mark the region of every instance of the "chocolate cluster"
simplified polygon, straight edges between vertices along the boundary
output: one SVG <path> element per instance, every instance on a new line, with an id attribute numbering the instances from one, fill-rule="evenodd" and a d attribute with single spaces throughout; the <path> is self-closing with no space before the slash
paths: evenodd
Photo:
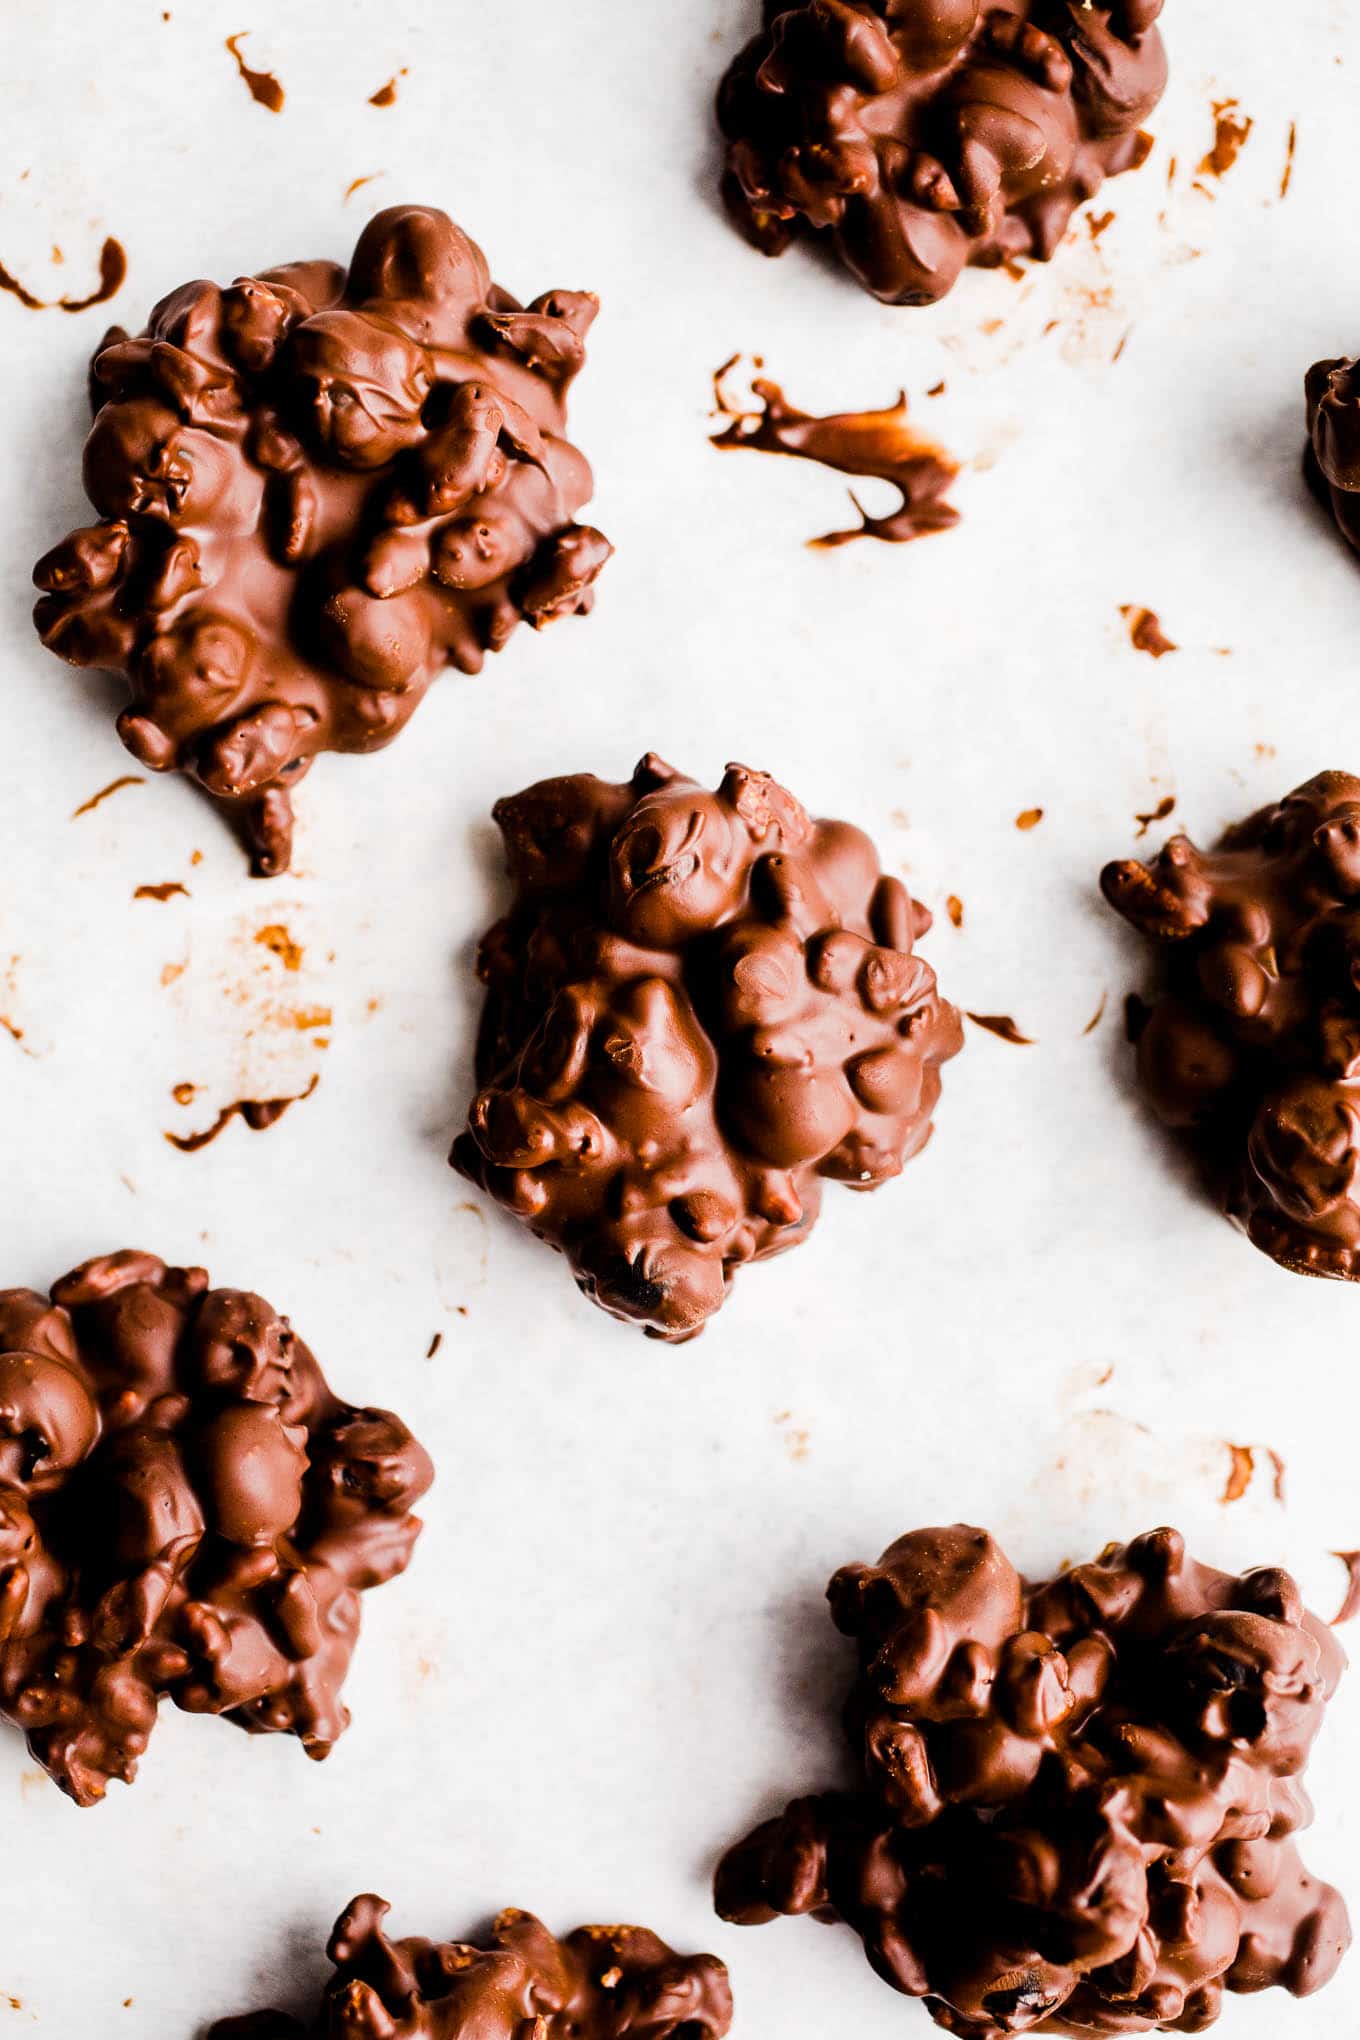
<path id="1" fill-rule="evenodd" d="M 374 751 L 396 736 L 446 663 L 474 673 L 524 619 L 535 627 L 591 606 L 593 583 L 611 549 L 599 532 L 574 520 L 593 488 L 588 464 L 566 437 L 565 403 L 598 303 L 583 293 L 552 291 L 525 308 L 492 281 L 482 252 L 442 211 L 405 205 L 378 214 L 361 234 L 348 272 L 327 261 L 298 262 L 220 287 L 198 280 L 165 297 L 140 338 L 111 331 L 92 363 L 94 423 L 84 451 L 84 484 L 101 522 L 73 533 L 38 564 L 36 624 L 46 644 L 74 663 L 122 672 L 133 697 L 117 721 L 124 744 L 150 770 L 182 769 L 235 816 L 261 876 L 287 869 L 292 839 L 292 789 L 320 751 Z"/>
<path id="2" fill-rule="evenodd" d="M 1059 246 L 1075 208 L 1098 192 L 1106 177 L 1140 165 L 1149 145 L 1139 127 L 1160 100 L 1167 78 L 1166 54 L 1156 26 L 1163 0 L 1004 0 L 764 0 L 762 30 L 735 59 L 718 93 L 719 121 L 727 142 L 723 192 L 731 217 L 750 242 L 767 255 L 781 255 L 797 233 L 825 237 L 864 288 L 885 302 L 922 306 L 945 296 L 967 263 L 994 267 L 1024 255 L 1047 261 Z"/>
<path id="3" fill-rule="evenodd" d="M 1101 875 L 1104 894 L 1120 914 L 1158 946 L 1165 962 L 1165 990 L 1150 1007 L 1134 1007 L 1139 1079 L 1161 1121 L 1184 1132 L 1200 1157 L 1211 1188 L 1255 1245 L 1292 1270 L 1321 1276 L 1360 1279 L 1360 778 L 1329 771 L 1228 831 L 1215 852 L 1201 852 L 1184 836 L 1173 837 L 1153 861 L 1112 863 Z"/>
<path id="4" fill-rule="evenodd" d="M 478 1054 L 479 1089 L 451 1159 L 461 1171 L 568 1257 L 581 1289 L 606 1310 L 668 1340 L 691 1337 L 719 1307 L 737 1266 L 802 1242 L 817 1218 L 823 1177 L 871 1190 L 898 1173 L 929 1137 L 942 1064 L 962 1046 L 961 1022 L 912 946 L 931 921 L 896 877 L 882 875 L 872 843 L 848 823 L 815 820 L 768 775 L 732 765 L 713 794 L 650 754 L 623 785 L 581 775 L 545 781 L 495 807 L 517 896 L 509 914 L 484 937 L 478 965 L 488 996 Z"/>
<path id="5" fill-rule="evenodd" d="M 859 1669 L 844 1716 L 861 1783 L 857 1790 L 801 1799 L 734 1849 L 719 1868 L 715 1900 L 723 1917 L 747 1925 L 805 1912 L 854 1927 L 875 1970 L 899 1991 L 922 1999 L 939 2027 L 972 2040 L 1030 2031 L 1075 2035 L 1201 2032 L 1216 2022 L 1225 1991 L 1254 1992 L 1276 1984 L 1303 1996 L 1328 1982 L 1351 1938 L 1342 1899 L 1304 1870 L 1291 1836 L 1312 1817 L 1300 1775 L 1345 1661 L 1331 1633 L 1303 1608 L 1294 1581 L 1275 1568 L 1232 1577 L 1191 1561 L 1177 1532 L 1163 1528 L 1044 1583 L 1027 1586 L 988 1534 L 961 1525 L 905 1535 L 875 1565 L 843 1568 L 828 1590 L 836 1625 L 858 1645 Z"/>
<path id="6" fill-rule="evenodd" d="M 534 1915 L 511 1908 L 498 1916 L 483 1946 L 412 1938 L 394 1942 L 382 1931 L 388 1905 L 373 1895 L 356 1898 L 336 1925 L 326 1952 L 336 1972 L 326 1985 L 315 2021 L 307 2025 L 281 2013 L 261 2012 L 216 2023 L 206 2040 L 407 2040 L 722 2040 L 731 2023 L 732 2004 L 725 1966 L 713 1956 L 680 1957 L 649 1931 L 631 1926 L 584 1926 L 559 1942 Z"/>
<path id="7" fill-rule="evenodd" d="M 403 1572 L 421 1526 L 410 1510 L 433 1476 L 427 1455 L 395 1415 L 338 1401 L 290 1324 L 254 1293 L 211 1288 L 205 1270 L 170 1268 L 150 1254 L 123 1252 L 89 1262 L 58 1281 L 48 1298 L 22 1288 L 0 1292 L 0 1712 L 25 1731 L 33 1755 L 78 1805 L 97 1803 L 112 1777 L 131 1783 L 165 1695 L 186 1711 L 225 1715 L 248 1731 L 295 1733 L 310 1756 L 323 1759 L 350 1719 L 339 1697 L 360 1625 L 360 1593 Z"/>
<path id="8" fill-rule="evenodd" d="M 1319 362 L 1307 373 L 1306 390 L 1309 440 L 1305 453 L 1305 474 L 1316 495 L 1331 512 L 1345 540 L 1360 551 L 1360 361 L 1344 358 Z"/>

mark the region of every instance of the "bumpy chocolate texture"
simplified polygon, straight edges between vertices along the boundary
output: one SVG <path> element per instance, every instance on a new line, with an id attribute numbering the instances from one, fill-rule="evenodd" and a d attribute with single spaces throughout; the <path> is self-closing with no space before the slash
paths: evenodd
<path id="1" fill-rule="evenodd" d="M 389 1906 L 368 1894 L 355 1899 L 337 1924 L 326 1952 L 337 1972 L 325 1988 L 317 2017 L 310 2026 L 279 2013 L 257 2013 L 215 2024 L 206 2040 L 417 2040 L 721 2040 L 730 2028 L 732 2005 L 725 1966 L 713 1956 L 679 1957 L 652 1933 L 632 1926 L 582 1927 L 560 1942 L 532 1914 L 512 1909 L 498 1915 L 485 1946 L 411 1938 L 393 1943 L 381 1928 Z"/>
<path id="2" fill-rule="evenodd" d="M 1312 1817 L 1299 1777 L 1345 1660 L 1329 1630 L 1303 1609 L 1293 1580 L 1271 1568 L 1233 1578 L 1188 1560 L 1179 1534 L 1164 1528 L 1040 1585 L 1026 1585 L 987 1533 L 957 1525 L 905 1535 L 874 1566 L 845 1567 L 828 1589 L 836 1625 L 857 1642 L 860 1667 L 844 1720 L 864 1780 L 859 1790 L 800 1799 L 730 1852 L 717 1873 L 717 1910 L 740 1924 L 805 1913 L 854 1927 L 876 1972 L 901 1992 L 923 1998 L 937 2025 L 972 2040 L 1030 2031 L 1075 2035 L 1201 2032 L 1216 2022 L 1225 1991 L 1254 1992 L 1278 1983 L 1300 1996 L 1328 1982 L 1350 1939 L 1341 1898 L 1305 1871 L 1290 1836 Z"/>
<path id="3" fill-rule="evenodd" d="M 1229 831 L 1213 854 L 1202 853 L 1184 836 L 1173 837 L 1154 861 L 1112 863 L 1101 876 L 1109 903 L 1166 953 L 1166 991 L 1140 1021 L 1137 1044 L 1139 1078 L 1159 1118 L 1186 1133 L 1202 1155 L 1209 1183 L 1253 1243 L 1289 1269 L 1321 1276 L 1360 1279 L 1360 778 L 1328 771 Z"/>
<path id="4" fill-rule="evenodd" d="M 421 1526 L 410 1509 L 432 1479 L 429 1458 L 393 1414 L 339 1402 L 289 1323 L 254 1293 L 210 1288 L 204 1269 L 173 1269 L 146 1253 L 124 1252 L 87 1263 L 55 1284 L 50 1299 L 23 1289 L 0 1292 L 0 1712 L 26 1731 L 30 1751 L 78 1805 L 100 1801 L 111 1777 L 131 1782 L 165 1695 L 186 1711 L 224 1715 L 251 1732 L 293 1732 L 312 1758 L 324 1758 L 350 1719 L 339 1695 L 358 1633 L 360 1592 L 404 1571 Z"/>
<path id="5" fill-rule="evenodd" d="M 84 453 L 84 485 L 103 522 L 72 534 L 38 564 L 36 624 L 46 643 L 73 663 L 121 671 L 133 694 L 117 725 L 126 747 L 150 770 L 182 769 L 236 815 L 260 876 L 288 867 L 292 828 L 291 790 L 320 751 L 371 752 L 398 734 L 445 663 L 475 673 L 524 618 L 535 627 L 591 606 L 593 581 L 612 550 L 598 531 L 573 521 L 593 487 L 587 462 L 565 437 L 565 403 L 598 302 L 584 293 L 553 291 L 525 308 L 491 281 L 483 253 L 441 211 L 407 206 L 377 214 L 361 235 L 348 272 L 326 261 L 296 263 L 221 287 L 198 280 L 164 298 L 140 339 L 113 330 L 92 363 L 95 420 Z"/>
<path id="6" fill-rule="evenodd" d="M 582 775 L 546 781 L 495 807 L 517 900 L 482 943 L 478 969 L 489 991 L 478 1055 L 479 1090 L 452 1158 L 459 1169 L 568 1257 L 581 1289 L 606 1310 L 668 1340 L 691 1337 L 720 1306 L 736 1266 L 801 1242 L 817 1218 L 823 1176 L 870 1190 L 896 1174 L 929 1137 L 942 1064 L 962 1046 L 961 1022 L 911 944 L 931 923 L 897 878 L 882 875 L 871 842 L 848 823 L 815 820 L 769 776 L 733 765 L 713 794 L 649 754 L 625 785 Z"/>
<path id="7" fill-rule="evenodd" d="M 730 215 L 751 243 L 768 255 L 782 254 L 798 232 L 824 236 L 864 287 L 885 302 L 923 306 L 946 295 L 967 263 L 993 267 L 1026 254 L 1046 261 L 1055 253 L 1075 208 L 1098 191 L 1106 177 L 1138 166 L 1148 149 L 1139 127 L 1160 100 L 1167 78 L 1165 50 L 1155 26 L 1163 0 L 1115 0 L 1107 6 L 1064 0 L 764 0 L 764 28 L 734 60 L 718 95 L 719 120 L 728 144 L 723 188 Z"/>
<path id="8" fill-rule="evenodd" d="M 1344 358 L 1317 363 L 1309 372 L 1306 382 L 1309 440 L 1305 454 L 1305 472 L 1311 487 L 1335 518 L 1342 535 L 1352 547 L 1360 551 L 1360 362 Z"/>

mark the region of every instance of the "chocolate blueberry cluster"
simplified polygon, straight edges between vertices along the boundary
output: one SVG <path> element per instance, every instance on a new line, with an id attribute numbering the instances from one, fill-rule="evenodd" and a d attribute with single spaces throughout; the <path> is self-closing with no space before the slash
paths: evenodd
<path id="1" fill-rule="evenodd" d="M 164 1695 L 186 1711 L 225 1715 L 250 1732 L 291 1732 L 319 1760 L 349 1724 L 340 1693 L 360 1627 L 360 1593 L 403 1572 L 421 1526 L 410 1508 L 433 1478 L 428 1456 L 393 1414 L 338 1401 L 286 1319 L 251 1292 L 212 1288 L 202 1268 L 171 1268 L 147 1253 L 123 1252 L 89 1262 L 58 1281 L 49 1298 L 22 1288 L 0 1292 L 0 1712 L 25 1731 L 32 1754 L 80 1806 L 100 1801 L 111 1777 L 131 1783 Z"/>
<path id="2" fill-rule="evenodd" d="M 1003 0 L 764 0 L 763 29 L 735 59 L 719 90 L 718 115 L 727 143 L 724 195 L 735 224 L 758 249 L 778 256 L 799 233 L 825 237 L 864 288 L 885 302 L 923 306 L 945 296 L 967 263 L 994 266 L 1026 254 L 1046 261 L 1054 254 L 1076 207 L 1093 196 L 1108 176 L 1138 166 L 1148 149 L 1139 127 L 1160 100 L 1167 78 L 1165 50 L 1155 25 L 1163 0 Z"/>
<path id="3" fill-rule="evenodd" d="M 1345 1661 L 1331 1633 L 1304 1609 L 1292 1578 L 1272 1568 L 1234 1578 L 1191 1561 L 1177 1532 L 1162 1529 L 1040 1585 L 1026 1585 L 986 1532 L 958 1526 L 909 1533 L 876 1565 L 843 1568 L 828 1590 L 836 1625 L 857 1643 L 859 1666 L 844 1721 L 861 1779 L 858 1789 L 800 1799 L 729 1853 L 717 1873 L 716 1902 L 723 1917 L 748 1925 L 805 1912 L 854 1927 L 875 1970 L 899 1991 L 922 1999 L 939 2027 L 972 2040 L 1030 2031 L 1075 2035 L 1201 2032 L 1216 2022 L 1225 1991 L 1254 1992 L 1276 1984 L 1302 1996 L 1326 1983 L 1350 1941 L 1342 1899 L 1304 1869 L 1291 1836 L 1311 1818 L 1300 1775 Z"/>
<path id="4" fill-rule="evenodd" d="M 1185 1132 L 1202 1156 L 1212 1186 L 1253 1243 L 1289 1269 L 1321 1276 L 1360 1279 L 1360 778 L 1328 771 L 1228 831 L 1215 852 L 1201 852 L 1184 836 L 1173 837 L 1154 861 L 1112 863 L 1101 875 L 1106 899 L 1159 948 L 1165 962 L 1165 991 L 1136 1022 L 1138 1072 L 1153 1108 L 1165 1124 Z"/>
<path id="5" fill-rule="evenodd" d="M 532 1914 L 512 1909 L 498 1915 L 484 1945 L 389 1939 L 381 1926 L 389 1906 L 374 1895 L 355 1898 L 335 1927 L 326 1953 L 336 1972 L 324 1989 L 318 2014 L 308 2026 L 282 2013 L 262 2012 L 217 2023 L 206 2040 L 422 2040 L 721 2040 L 730 2027 L 732 2007 L 725 1966 L 712 1956 L 680 1957 L 645 1929 L 627 1926 L 583 1927 L 559 1942 Z"/>
<path id="6" fill-rule="evenodd" d="M 122 672 L 133 696 L 117 724 L 126 747 L 150 770 L 182 769 L 237 817 L 260 876 L 288 868 L 294 787 L 320 751 L 374 751 L 396 736 L 446 663 L 474 673 L 524 619 L 536 626 L 591 607 L 593 583 L 611 550 L 599 532 L 575 521 L 593 486 L 587 462 L 566 437 L 565 401 L 598 303 L 583 293 L 552 291 L 525 308 L 492 281 L 482 252 L 442 211 L 405 205 L 376 215 L 361 235 L 348 272 L 328 261 L 297 262 L 223 287 L 192 281 L 159 303 L 142 337 L 110 332 L 92 364 L 94 423 L 84 451 L 84 484 L 101 522 L 73 533 L 38 564 L 36 624 L 46 643 L 73 663 Z"/>
<path id="7" fill-rule="evenodd" d="M 845 822 L 816 821 L 768 775 L 732 765 L 713 794 L 650 754 L 623 785 L 582 774 L 543 782 L 495 807 L 517 896 L 509 914 L 484 937 L 478 967 L 489 992 L 478 1054 L 479 1089 L 452 1157 L 458 1168 L 569 1258 L 580 1287 L 600 1306 L 666 1340 L 691 1337 L 719 1307 L 737 1266 L 802 1242 L 817 1217 L 824 1177 L 871 1190 L 899 1172 L 929 1137 L 942 1064 L 962 1046 L 960 1017 L 938 994 L 933 970 L 911 951 L 931 918 L 880 865 L 869 839 Z"/>
<path id="8" fill-rule="evenodd" d="M 1305 474 L 1315 493 L 1333 515 L 1345 540 L 1360 551 L 1360 362 L 1349 358 L 1321 361 L 1310 370 L 1305 381 L 1309 438 L 1305 453 Z"/>

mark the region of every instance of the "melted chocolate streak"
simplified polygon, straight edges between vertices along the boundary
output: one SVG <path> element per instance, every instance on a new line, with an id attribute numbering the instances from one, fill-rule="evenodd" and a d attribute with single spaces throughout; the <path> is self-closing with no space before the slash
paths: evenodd
<path id="1" fill-rule="evenodd" d="M 315 1074 L 303 1093 L 288 1097 L 266 1100 L 238 1100 L 223 1108 L 212 1126 L 196 1134 L 180 1135 L 167 1131 L 163 1137 L 183 1154 L 197 1152 L 212 1143 L 235 1117 L 240 1117 L 251 1131 L 264 1131 L 277 1123 L 291 1106 L 310 1097 L 318 1087 L 320 1076 Z"/>
<path id="2" fill-rule="evenodd" d="M 4 265 L 0 263 L 0 291 L 14 296 L 25 308 L 36 311 L 58 309 L 68 313 L 79 313 L 110 300 L 121 287 L 127 275 L 127 257 L 122 245 L 112 237 L 107 237 L 102 246 L 99 268 L 99 283 L 93 292 L 82 298 L 63 297 L 52 301 L 42 300 L 27 289 Z"/>
<path id="3" fill-rule="evenodd" d="M 272 73 L 252 70 L 246 63 L 239 47 L 246 32 L 242 31 L 226 39 L 225 46 L 234 59 L 241 77 L 255 101 L 273 113 L 281 113 L 285 103 L 285 92 L 279 81 Z"/>
<path id="4" fill-rule="evenodd" d="M 908 402 L 904 391 L 890 409 L 815 416 L 789 405 L 780 387 L 768 379 L 754 379 L 751 387 L 762 408 L 746 413 L 735 408 L 724 391 L 724 379 L 740 357 L 735 356 L 714 374 L 714 390 L 719 412 L 732 422 L 709 442 L 721 450 L 745 448 L 812 461 L 841 473 L 881 480 L 899 490 L 901 507 L 884 517 L 870 516 L 853 492 L 849 494 L 862 523 L 856 528 L 828 532 L 807 542 L 815 549 L 833 549 L 867 536 L 889 543 L 904 543 L 948 529 L 959 523 L 959 511 L 941 500 L 960 471 L 956 462 L 907 423 Z"/>

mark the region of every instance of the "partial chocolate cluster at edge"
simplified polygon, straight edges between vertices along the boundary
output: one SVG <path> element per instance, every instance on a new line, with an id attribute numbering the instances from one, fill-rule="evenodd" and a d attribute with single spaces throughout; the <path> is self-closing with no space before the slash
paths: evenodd
<path id="1" fill-rule="evenodd" d="M 1140 128 L 1166 88 L 1166 55 L 1156 26 L 1163 0 L 1002 0 L 764 0 L 762 30 L 733 61 L 718 95 L 719 120 L 727 142 L 723 195 L 735 224 L 762 253 L 779 256 L 798 235 L 824 238 L 864 288 L 886 303 L 923 306 L 947 295 L 966 263 L 995 267 L 1020 256 L 1051 259 L 1077 206 L 1094 196 L 1108 176 L 1139 166 L 1150 144 Z"/>
<path id="2" fill-rule="evenodd" d="M 396 736 L 446 663 L 474 673 L 524 619 L 535 627 L 590 607 L 594 580 L 612 550 L 598 531 L 575 521 L 593 486 L 588 464 L 566 437 L 565 404 L 598 303 L 582 292 L 552 291 L 525 307 L 492 281 L 482 252 L 442 211 L 406 205 L 377 214 L 361 235 L 348 271 L 326 261 L 298 262 L 223 287 L 192 281 L 159 303 L 142 337 L 111 331 L 92 363 L 93 426 L 84 451 L 84 486 L 102 521 L 72 534 L 38 564 L 36 624 L 46 644 L 74 663 L 123 673 L 133 694 L 117 725 L 126 747 L 150 770 L 182 769 L 237 818 L 260 876 L 286 870 L 292 845 L 292 790 L 320 751 L 374 751 Z"/>
<path id="3" fill-rule="evenodd" d="M 1164 969 L 1164 989 L 1136 1024 L 1139 1080 L 1161 1121 L 1184 1134 L 1201 1160 L 1209 1186 L 1254 1244 L 1286 1267 L 1305 1274 L 1360 1279 L 1360 778 L 1328 771 L 1228 831 L 1214 852 L 1200 852 L 1185 835 L 1172 838 L 1154 861 L 1111 863 L 1101 876 L 1109 903 L 1157 947 Z"/>
<path id="4" fill-rule="evenodd" d="M 733 764 L 712 794 L 650 754 L 626 784 L 581 775 L 545 781 L 495 807 L 517 896 L 509 914 L 484 937 L 478 965 L 488 996 L 478 1053 L 479 1089 L 453 1163 L 569 1259 L 581 1289 L 606 1310 L 668 1340 L 691 1337 L 720 1306 L 736 1267 L 802 1242 L 817 1218 L 823 1178 L 870 1190 L 897 1174 L 929 1137 L 942 1066 L 963 1044 L 959 1014 L 939 997 L 933 970 L 911 951 L 931 920 L 896 877 L 883 875 L 870 840 L 850 824 L 814 819 L 769 776 Z"/>
<path id="5" fill-rule="evenodd" d="M 1305 453 L 1305 474 L 1315 494 L 1334 517 L 1341 533 L 1351 547 L 1360 550 L 1360 363 L 1354 358 L 1321 361 L 1310 370 L 1306 379 L 1307 414 L 1309 438 Z"/>
<path id="6" fill-rule="evenodd" d="M 355 1899 L 335 1927 L 326 1953 L 334 1968 L 315 2019 L 306 2025 L 283 2013 L 261 2012 L 225 2020 L 212 2027 L 206 2040 L 404 2040 L 722 2040 L 731 2023 L 731 1996 L 724 1965 L 713 1956 L 680 1957 L 649 1931 L 631 1926 L 584 1926 L 559 1942 L 534 1915 L 513 1909 L 500 1913 L 483 1945 L 388 1938 L 382 1927 L 389 1906 L 367 1894 Z"/>
<path id="7" fill-rule="evenodd" d="M 836 1625 L 856 1642 L 860 1666 L 843 1718 L 861 1781 L 857 1789 L 799 1799 L 728 1854 L 717 1873 L 716 1902 L 722 1917 L 749 1925 L 796 1913 L 853 1926 L 875 1971 L 897 1990 L 921 1999 L 939 2027 L 972 2040 L 1032 2031 L 1081 2036 L 1204 2031 L 1217 2021 L 1225 1992 L 1256 1992 L 1276 1984 L 1304 1996 L 1329 1981 L 1350 1940 L 1342 1899 L 1303 1867 L 1292 1836 L 1312 1818 L 1300 1775 L 1345 1662 L 1331 1631 L 1304 1609 L 1292 1578 L 1269 1567 L 1234 1578 L 1191 1561 L 1177 1532 L 1161 1529 L 1039 1585 L 1026 1585 L 986 1532 L 957 1525 L 903 1536 L 875 1566 L 853 1565 L 836 1574 L 828 1592 Z"/>
<path id="8" fill-rule="evenodd" d="M 100 1801 L 111 1778 L 132 1782 L 164 1696 L 186 1711 L 224 1715 L 252 1733 L 291 1732 L 313 1758 L 324 1758 L 349 1721 L 340 1693 L 360 1627 L 360 1593 L 404 1571 L 421 1525 L 410 1509 L 433 1478 L 428 1456 L 393 1414 L 340 1402 L 287 1320 L 252 1292 L 212 1288 L 202 1268 L 171 1268 L 150 1254 L 126 1251 L 89 1262 L 58 1281 L 48 1298 L 23 1288 L 0 1292 L 0 1713 L 25 1730 L 32 1755 L 80 1806 Z"/>

